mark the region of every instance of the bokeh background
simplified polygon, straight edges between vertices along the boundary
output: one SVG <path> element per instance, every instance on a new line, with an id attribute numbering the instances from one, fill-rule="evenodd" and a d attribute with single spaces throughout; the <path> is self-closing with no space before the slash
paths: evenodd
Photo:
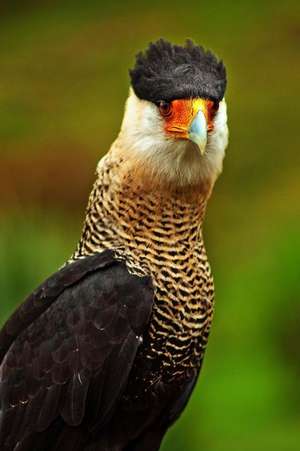
<path id="1" fill-rule="evenodd" d="M 224 59 L 228 72 L 227 100 L 229 111 L 230 141 L 223 174 L 217 184 L 209 206 L 205 229 L 206 241 L 216 283 L 216 314 L 205 363 L 197 389 L 183 416 L 164 441 L 163 451 L 295 451 L 300 449 L 300 194 L 299 101 L 300 71 L 300 4 L 298 0 L 274 1 L 193 0 L 185 1 L 83 1 L 10 1 L 0 3 L 0 318 L 1 324 L 22 299 L 47 276 L 58 268 L 72 252 L 79 236 L 88 194 L 92 184 L 97 161 L 108 149 L 119 129 L 128 88 L 128 69 L 133 63 L 135 53 L 150 41 L 162 36 L 178 43 L 189 37 L 211 48 Z"/>

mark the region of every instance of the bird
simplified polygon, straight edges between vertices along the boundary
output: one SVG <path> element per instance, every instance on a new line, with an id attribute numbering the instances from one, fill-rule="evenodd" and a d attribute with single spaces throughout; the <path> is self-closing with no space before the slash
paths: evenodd
<path id="1" fill-rule="evenodd" d="M 204 244 L 202 230 L 207 203 L 216 180 L 221 172 L 228 139 L 227 112 L 225 97 L 227 80 L 225 65 L 215 54 L 189 39 L 179 46 L 161 38 L 151 43 L 136 56 L 133 68 L 129 71 L 130 85 L 120 132 L 108 151 L 97 165 L 96 179 L 90 194 L 81 236 L 72 255 L 61 268 L 31 293 L 6 322 L 0 331 L 0 450 L 5 451 L 60 451 L 68 449 L 75 451 L 154 451 L 160 449 L 162 441 L 170 426 L 179 418 L 191 396 L 200 372 L 211 326 L 214 307 L 214 283 Z"/>

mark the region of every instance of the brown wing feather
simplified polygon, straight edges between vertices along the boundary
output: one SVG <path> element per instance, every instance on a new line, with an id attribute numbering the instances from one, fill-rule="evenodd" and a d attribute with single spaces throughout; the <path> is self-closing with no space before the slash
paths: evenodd
<path id="1" fill-rule="evenodd" d="M 69 265 L 47 280 L 17 311 L 4 327 L 0 335 L 0 349 L 4 356 L 0 369 L 0 449 L 13 450 L 16 443 L 21 442 L 32 433 L 46 430 L 56 418 L 61 417 L 68 426 L 77 426 L 87 419 L 91 423 L 104 424 L 113 412 L 114 407 L 125 386 L 138 348 L 141 342 L 140 338 L 150 319 L 153 299 L 153 291 L 149 279 L 130 275 L 124 265 L 114 260 L 111 254 L 107 252 Z"/>

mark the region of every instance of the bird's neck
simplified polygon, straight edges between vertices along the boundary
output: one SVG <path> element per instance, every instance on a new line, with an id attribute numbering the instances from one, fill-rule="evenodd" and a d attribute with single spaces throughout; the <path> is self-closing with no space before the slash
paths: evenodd
<path id="1" fill-rule="evenodd" d="M 168 185 L 161 180 L 157 180 L 154 174 L 147 174 L 145 169 L 120 152 L 117 141 L 109 152 L 100 162 L 97 169 L 97 178 L 90 196 L 82 236 L 73 258 L 79 258 L 108 248 L 116 250 L 117 256 L 125 258 L 131 268 L 146 268 L 149 261 L 159 259 L 162 253 L 178 254 L 178 259 L 185 253 L 192 253 L 201 236 L 201 225 L 203 220 L 208 194 L 207 187 L 199 186 L 176 187 Z"/>

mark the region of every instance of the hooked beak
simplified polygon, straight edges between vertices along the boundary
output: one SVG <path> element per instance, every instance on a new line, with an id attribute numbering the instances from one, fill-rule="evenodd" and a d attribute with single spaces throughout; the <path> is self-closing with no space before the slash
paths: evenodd
<path id="1" fill-rule="evenodd" d="M 202 110 L 200 109 L 199 109 L 190 126 L 188 133 L 188 138 L 195 143 L 199 148 L 201 156 L 205 153 L 205 150 L 207 142 L 207 121 L 205 116 Z"/>

